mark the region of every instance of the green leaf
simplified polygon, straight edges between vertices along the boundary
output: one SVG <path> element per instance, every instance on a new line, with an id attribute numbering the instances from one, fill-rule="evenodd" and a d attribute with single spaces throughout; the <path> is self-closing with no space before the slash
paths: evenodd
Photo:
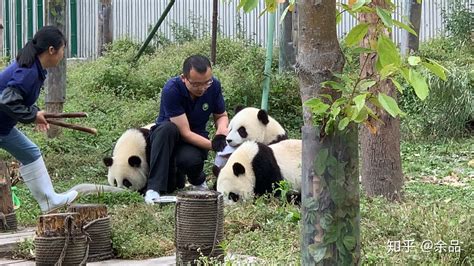
<path id="1" fill-rule="evenodd" d="M 349 118 L 346 117 L 344 118 L 339 121 L 338 128 L 340 131 L 344 130 L 346 128 L 350 121 Z"/>
<path id="2" fill-rule="evenodd" d="M 355 11 L 361 7 L 366 3 L 366 0 L 357 0 L 357 1 L 354 5 L 353 3 L 352 10 Z"/>
<path id="3" fill-rule="evenodd" d="M 361 91 L 365 91 L 369 88 L 376 84 L 376 81 L 369 79 L 367 79 L 360 82 L 358 86 Z"/>
<path id="4" fill-rule="evenodd" d="M 392 64 L 387 64 L 389 65 L 385 65 L 380 71 L 380 78 L 381 80 L 386 79 L 386 78 L 399 70 L 399 68 Z"/>
<path id="5" fill-rule="evenodd" d="M 363 108 L 365 104 L 365 100 L 367 95 L 366 94 L 362 94 L 357 96 L 353 98 L 353 100 L 356 106 L 356 109 L 359 111 L 363 109 L 361 108 Z"/>
<path id="6" fill-rule="evenodd" d="M 340 91 L 344 91 L 345 89 L 344 85 L 338 82 L 334 81 L 324 81 L 326 82 L 321 82 L 321 86 L 325 87 L 329 87 L 328 86 L 336 90 Z"/>
<path id="7" fill-rule="evenodd" d="M 258 5 L 259 0 L 246 0 L 246 3 L 244 3 L 243 8 L 243 10 L 247 13 L 251 11 L 257 7 Z"/>
<path id="8" fill-rule="evenodd" d="M 338 12 L 340 11 L 336 9 L 336 25 L 338 25 L 342 20 L 342 13 L 340 12 Z"/>
<path id="9" fill-rule="evenodd" d="M 408 62 L 411 66 L 415 66 L 419 64 L 421 62 L 421 58 L 417 56 L 409 56 L 408 58 Z"/>
<path id="10" fill-rule="evenodd" d="M 338 106 L 333 105 L 331 108 L 330 115 L 335 118 L 337 116 L 338 116 L 341 110 L 342 109 Z"/>
<path id="11" fill-rule="evenodd" d="M 423 100 L 427 97 L 429 93 L 429 89 L 426 80 L 426 78 L 424 77 L 418 72 L 416 70 L 410 69 L 409 74 L 410 81 L 410 85 L 414 88 L 415 92 L 419 99 Z"/>
<path id="12" fill-rule="evenodd" d="M 367 120 L 369 113 L 368 114 L 368 109 L 365 105 L 364 107 L 366 108 L 364 108 L 358 113 L 357 117 L 353 119 L 354 122 L 359 123 L 360 123 Z"/>
<path id="13" fill-rule="evenodd" d="M 376 12 L 379 17 L 380 17 L 384 24 L 387 28 L 392 28 L 393 24 L 393 23 L 390 12 L 387 10 L 381 8 L 377 6 L 376 8 Z"/>
<path id="14" fill-rule="evenodd" d="M 434 74 L 443 80 L 446 81 L 447 79 L 445 71 L 446 69 L 435 61 L 429 60 L 433 63 L 423 62 L 422 61 L 422 65 L 428 69 Z"/>
<path id="15" fill-rule="evenodd" d="M 414 30 L 413 28 L 412 28 L 408 25 L 396 20 L 393 20 L 393 24 L 400 28 L 404 29 L 410 33 L 416 36 L 418 36 Z"/>
<path id="16" fill-rule="evenodd" d="M 390 79 L 392 82 L 396 87 L 400 93 L 403 93 L 403 88 L 398 81 L 397 82 L 394 78 L 390 78 Z"/>
<path id="17" fill-rule="evenodd" d="M 322 114 L 330 107 L 329 105 L 322 102 L 321 99 L 317 98 L 312 98 L 305 102 L 304 105 L 309 107 L 312 111 L 313 113 L 317 115 Z"/>
<path id="18" fill-rule="evenodd" d="M 382 106 L 392 117 L 396 117 L 397 115 L 402 113 L 403 112 L 399 109 L 398 105 L 395 100 L 391 97 L 383 93 L 379 93 L 378 96 L 378 100 Z"/>
<path id="19" fill-rule="evenodd" d="M 313 254 L 313 258 L 316 263 L 318 263 L 322 261 L 326 253 L 327 247 L 328 246 L 318 246 L 312 254 Z"/>
<path id="20" fill-rule="evenodd" d="M 369 25 L 368 23 L 361 23 L 354 27 L 353 27 L 347 35 L 345 39 L 345 43 L 349 46 L 352 46 L 359 43 L 364 37 L 367 34 Z"/>
<path id="21" fill-rule="evenodd" d="M 396 46 L 391 39 L 384 35 L 380 35 L 378 39 L 377 48 L 377 50 L 380 62 L 382 66 L 383 67 L 389 64 L 393 64 L 398 67 L 401 63 L 400 55 Z"/>
<path id="22" fill-rule="evenodd" d="M 280 17 L 280 24 L 282 24 L 290 8 L 290 6 L 287 6 L 284 11 L 283 11 L 281 16 Z"/>
<path id="23" fill-rule="evenodd" d="M 344 246 L 350 251 L 352 251 L 356 246 L 356 238 L 353 236 L 348 236 L 350 235 L 346 236 L 343 239 Z"/>
<path id="24" fill-rule="evenodd" d="M 274 0 L 265 0 L 265 4 L 266 8 L 265 8 L 268 12 L 272 12 L 272 13 L 276 11 L 278 5 L 276 1 Z"/>
<path id="25" fill-rule="evenodd" d="M 410 83 L 410 70 L 407 68 L 404 67 L 400 69 L 400 73 L 406 81 L 406 82 Z"/>
<path id="26" fill-rule="evenodd" d="M 353 49 L 352 52 L 360 54 L 363 53 L 370 53 L 375 52 L 372 49 L 364 47 L 357 47 Z"/>
<path id="27" fill-rule="evenodd" d="M 315 162 L 315 171 L 318 176 L 322 176 L 326 168 L 326 163 L 328 156 L 328 150 L 327 148 L 325 149 L 320 149 L 316 157 Z"/>

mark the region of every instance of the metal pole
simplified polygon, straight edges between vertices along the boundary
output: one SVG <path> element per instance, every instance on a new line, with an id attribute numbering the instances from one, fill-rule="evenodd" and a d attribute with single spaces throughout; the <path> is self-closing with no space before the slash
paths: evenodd
<path id="1" fill-rule="evenodd" d="M 33 37 L 33 0 L 28 0 L 27 3 L 27 37 L 28 39 L 32 39 Z"/>
<path id="2" fill-rule="evenodd" d="M 43 19 L 43 0 L 37 0 L 37 25 L 38 29 L 42 28 L 44 24 Z"/>
<path id="3" fill-rule="evenodd" d="M 171 9 L 175 2 L 175 0 L 171 0 L 156 24 L 141 47 L 138 53 L 134 59 L 134 63 L 135 61 L 136 63 L 141 56 L 158 29 L 161 24 Z"/>
<path id="4" fill-rule="evenodd" d="M 21 0 L 17 0 L 16 3 L 16 31 L 17 51 L 20 51 L 18 50 L 22 49 L 23 44 L 22 37 L 22 2 Z"/>
<path id="5" fill-rule="evenodd" d="M 11 50 L 11 40 L 10 31 L 11 33 L 10 24 L 10 7 L 9 0 L 5 0 L 5 40 L 6 52 L 6 56 L 10 58 Z"/>
<path id="6" fill-rule="evenodd" d="M 71 50 L 71 57 L 76 57 L 77 55 L 77 5 L 76 0 L 70 0 L 70 20 L 71 34 L 70 38 L 71 38 L 70 42 Z"/>
<path id="7" fill-rule="evenodd" d="M 266 58 L 265 63 L 264 76 L 262 96 L 261 108 L 268 111 L 268 100 L 270 88 L 271 74 L 271 69 L 273 50 L 273 41 L 274 37 L 275 25 L 276 11 L 268 14 L 268 22 L 269 27 L 267 37 Z"/>

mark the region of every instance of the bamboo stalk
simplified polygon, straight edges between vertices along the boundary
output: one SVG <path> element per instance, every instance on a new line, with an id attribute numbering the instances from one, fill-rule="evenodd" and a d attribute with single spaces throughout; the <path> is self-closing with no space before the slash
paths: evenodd
<path id="1" fill-rule="evenodd" d="M 97 134 L 97 130 L 95 128 L 91 128 L 74 124 L 72 124 L 60 121 L 48 119 L 46 119 L 48 123 L 58 126 L 76 130 L 88 133 L 95 135 Z"/>

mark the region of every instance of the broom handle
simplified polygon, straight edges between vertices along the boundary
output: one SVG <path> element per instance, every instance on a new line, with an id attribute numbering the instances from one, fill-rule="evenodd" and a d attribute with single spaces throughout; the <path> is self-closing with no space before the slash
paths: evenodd
<path id="1" fill-rule="evenodd" d="M 45 113 L 45 118 L 74 118 L 87 117 L 88 115 L 87 113 L 83 112 L 73 112 L 69 113 Z"/>
<path id="2" fill-rule="evenodd" d="M 55 120 L 47 119 L 46 119 L 48 123 L 58 126 L 59 126 L 63 127 L 80 131 L 92 134 L 94 135 L 97 134 L 97 130 L 95 128 L 91 128 L 78 125 Z"/>

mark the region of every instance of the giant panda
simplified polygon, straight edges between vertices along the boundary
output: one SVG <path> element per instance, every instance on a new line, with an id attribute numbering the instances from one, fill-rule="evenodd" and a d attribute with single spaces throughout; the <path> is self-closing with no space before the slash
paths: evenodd
<path id="1" fill-rule="evenodd" d="M 226 138 L 227 144 L 234 147 L 238 146 L 247 140 L 251 140 L 268 145 L 276 143 L 282 140 L 288 139 L 287 133 L 283 127 L 264 110 L 251 107 L 247 107 L 237 111 L 236 113 L 229 123 L 229 132 Z"/>
<path id="2" fill-rule="evenodd" d="M 224 202 L 229 205 L 243 199 L 243 201 L 252 199 L 256 196 L 260 196 L 273 191 L 280 181 L 285 180 L 291 184 L 292 188 L 296 190 L 299 196 L 301 192 L 301 168 L 302 140 L 288 139 L 268 146 L 264 144 L 253 141 L 247 141 L 240 145 L 232 154 L 225 165 L 220 172 L 217 181 L 216 190 L 224 194 Z"/>
<path id="3" fill-rule="evenodd" d="M 150 145 L 148 137 L 150 133 L 150 126 L 146 126 L 141 128 L 132 128 L 125 131 L 117 141 L 113 150 L 112 157 L 106 157 L 103 159 L 104 165 L 108 167 L 108 183 L 112 186 L 123 188 L 127 188 L 136 191 L 142 192 L 146 188 L 146 184 L 149 172 L 149 165 Z"/>
<path id="4" fill-rule="evenodd" d="M 287 133 L 281 125 L 264 110 L 251 107 L 241 108 L 236 108 L 236 113 L 229 123 L 229 132 L 226 138 L 227 145 L 223 151 L 217 153 L 215 161 L 212 170 L 215 177 L 218 177 L 220 171 L 227 161 L 230 155 L 239 145 L 248 140 L 259 142 L 268 145 L 276 143 L 280 141 L 288 139 Z"/>

